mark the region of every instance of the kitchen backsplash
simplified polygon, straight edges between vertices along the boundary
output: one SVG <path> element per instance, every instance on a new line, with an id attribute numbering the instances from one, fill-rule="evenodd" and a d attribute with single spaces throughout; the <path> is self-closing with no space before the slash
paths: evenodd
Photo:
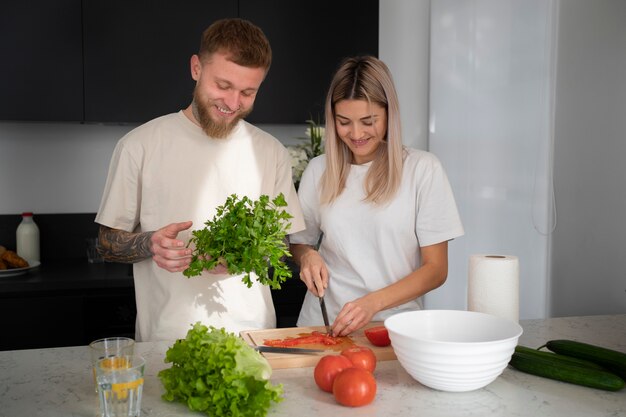
<path id="1" fill-rule="evenodd" d="M 0 215 L 18 214 L 25 210 L 36 213 L 92 213 L 98 210 L 110 161 L 115 145 L 121 137 L 135 126 L 128 125 L 89 124 L 67 123 L 36 123 L 0 122 Z M 272 134 L 285 144 L 298 143 L 298 137 L 304 137 L 306 128 L 304 115 L 302 125 L 260 125 L 259 127 Z"/>

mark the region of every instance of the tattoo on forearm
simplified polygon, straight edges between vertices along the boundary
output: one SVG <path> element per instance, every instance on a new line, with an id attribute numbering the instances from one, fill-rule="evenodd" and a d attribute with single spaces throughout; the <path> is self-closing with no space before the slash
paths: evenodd
<path id="1" fill-rule="evenodd" d="M 154 232 L 133 233 L 111 228 L 104 226 L 100 226 L 99 235 L 99 252 L 104 258 L 109 261 L 125 263 L 133 263 L 141 261 L 152 256 L 150 248 L 150 238 Z"/>

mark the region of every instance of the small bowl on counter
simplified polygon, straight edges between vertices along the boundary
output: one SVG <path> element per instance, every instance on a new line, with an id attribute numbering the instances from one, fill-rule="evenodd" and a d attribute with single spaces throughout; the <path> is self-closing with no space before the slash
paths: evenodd
<path id="1" fill-rule="evenodd" d="M 441 391 L 462 392 L 475 390 L 483 387 L 494 381 L 503 371 L 509 362 L 523 330 L 519 324 L 509 320 L 483 313 L 458 310 L 423 310 L 398 313 L 386 319 L 384 324 L 388 331 L 393 349 L 402 367 L 415 379 L 424 385 Z"/>

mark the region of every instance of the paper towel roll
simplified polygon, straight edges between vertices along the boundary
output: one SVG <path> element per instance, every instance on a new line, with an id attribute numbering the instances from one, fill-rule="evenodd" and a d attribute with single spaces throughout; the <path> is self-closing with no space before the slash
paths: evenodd
<path id="1" fill-rule="evenodd" d="M 519 261 L 516 256 L 500 255 L 471 255 L 469 260 L 468 283 L 468 310 L 490 314 L 518 322 L 519 318 Z"/>

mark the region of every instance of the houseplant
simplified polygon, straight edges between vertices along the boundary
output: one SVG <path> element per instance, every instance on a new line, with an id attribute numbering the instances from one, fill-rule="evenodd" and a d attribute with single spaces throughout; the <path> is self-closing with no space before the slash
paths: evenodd
<path id="1" fill-rule="evenodd" d="M 324 142 L 325 128 L 318 123 L 311 119 L 306 121 L 308 126 L 305 132 L 306 137 L 297 138 L 307 142 L 293 145 L 286 146 L 289 152 L 292 160 L 292 175 L 294 184 L 298 187 L 302 174 L 311 159 L 324 153 Z"/>

